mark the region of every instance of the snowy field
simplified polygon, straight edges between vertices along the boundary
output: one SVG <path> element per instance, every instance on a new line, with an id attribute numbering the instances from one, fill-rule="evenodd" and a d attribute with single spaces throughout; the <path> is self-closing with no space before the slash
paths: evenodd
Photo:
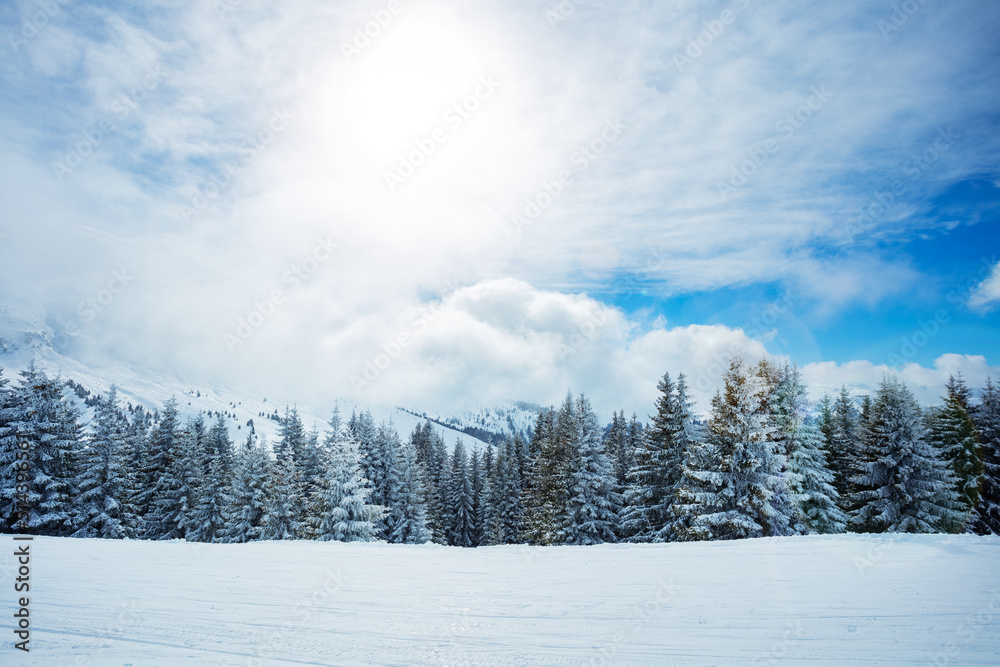
<path id="1" fill-rule="evenodd" d="M 771 664 L 1000 665 L 1000 539 L 959 536 L 820 536 L 690 544 L 542 548 L 500 547 L 463 550 L 443 547 L 300 542 L 212 545 L 36 538 L 31 544 L 31 654 L 14 650 L 9 610 L 0 665 L 88 666 L 92 665 L 766 665 Z M 8 554 L 3 563 L 5 582 L 14 580 L 14 559 Z M 12 587 L 6 585 L 5 610 L 14 606 Z"/>

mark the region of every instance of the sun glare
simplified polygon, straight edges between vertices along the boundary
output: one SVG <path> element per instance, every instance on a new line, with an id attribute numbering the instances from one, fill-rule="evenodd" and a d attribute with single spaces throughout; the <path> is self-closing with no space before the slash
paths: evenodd
<path id="1" fill-rule="evenodd" d="M 349 120 L 360 147 L 376 160 L 384 160 L 406 149 L 414 137 L 438 124 L 449 107 L 471 91 L 483 72 L 482 58 L 473 44 L 454 26 L 398 18 L 399 23 L 389 26 L 384 33 L 378 35 L 357 59 L 356 72 L 351 79 L 347 103 Z"/>

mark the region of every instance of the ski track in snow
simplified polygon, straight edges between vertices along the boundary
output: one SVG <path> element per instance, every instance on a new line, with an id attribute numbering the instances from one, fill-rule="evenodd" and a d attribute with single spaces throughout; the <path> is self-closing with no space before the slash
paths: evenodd
<path id="1" fill-rule="evenodd" d="M 1000 665 L 1000 539 L 965 536 L 864 536 L 846 535 L 685 544 L 542 548 L 515 546 L 472 549 L 402 545 L 283 542 L 221 545 L 37 538 L 31 543 L 31 653 L 14 650 L 9 611 L 0 665 L 87 666 L 106 665 L 626 665 L 917 664 Z M 15 564 L 8 554 L 2 568 L 9 582 Z M 8 608 L 15 595 L 8 586 Z"/>

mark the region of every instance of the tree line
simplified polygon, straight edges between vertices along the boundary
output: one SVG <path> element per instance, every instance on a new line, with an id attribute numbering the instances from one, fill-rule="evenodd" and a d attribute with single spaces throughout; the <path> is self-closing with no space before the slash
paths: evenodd
<path id="1" fill-rule="evenodd" d="M 734 357 L 703 423 L 695 418 L 684 376 L 663 375 L 649 424 L 616 411 L 609 426 L 602 426 L 585 395 L 568 395 L 561 406 L 540 411 L 530 438 L 515 436 L 483 450 L 467 452 L 460 441 L 451 448 L 428 420 L 402 440 L 391 422 L 376 425 L 370 413 L 354 413 L 345 421 L 335 408 L 324 433 L 306 429 L 296 408 L 286 408 L 272 447 L 251 432 L 237 448 L 222 414 L 210 425 L 203 412 L 183 422 L 173 398 L 157 413 L 123 405 L 115 390 L 93 400 L 94 418 L 85 425 L 68 384 L 30 366 L 13 386 L 0 372 L 0 530 L 44 535 L 219 542 L 297 539 L 441 544 L 466 547 L 524 543 L 541 545 L 712 540 L 821 533 L 944 532 L 1000 533 L 1000 390 L 988 379 L 977 400 L 960 377 L 949 379 L 942 405 L 923 410 L 903 382 L 887 375 L 872 396 L 852 397 L 846 388 L 810 407 L 798 368 L 763 360 L 755 365 Z"/>

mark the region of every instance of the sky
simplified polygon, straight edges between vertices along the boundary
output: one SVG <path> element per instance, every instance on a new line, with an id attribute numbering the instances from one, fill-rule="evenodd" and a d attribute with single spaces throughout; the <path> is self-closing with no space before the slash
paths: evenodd
<path id="1" fill-rule="evenodd" d="M 567 391 L 585 392 L 605 419 L 613 409 L 650 413 L 660 375 L 684 373 L 703 412 L 732 354 L 797 362 L 814 398 L 847 384 L 854 393 L 870 392 L 885 373 L 898 373 L 925 403 L 937 402 L 949 373 L 961 372 L 972 387 L 1000 374 L 1000 96 L 1000 5 L 991 1 L 838 2 L 816 7 L 792 2 L 477 2 L 255 0 L 108 2 L 14 0 L 0 4 L 0 303 L 42 308 L 64 354 L 95 364 L 113 362 L 315 402 L 341 397 L 448 413 L 507 400 L 557 404 Z"/>

